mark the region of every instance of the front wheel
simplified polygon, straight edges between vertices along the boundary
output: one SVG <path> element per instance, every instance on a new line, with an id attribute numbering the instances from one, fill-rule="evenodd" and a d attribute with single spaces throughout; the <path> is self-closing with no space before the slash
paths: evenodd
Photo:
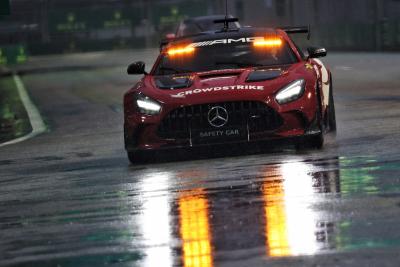
<path id="1" fill-rule="evenodd" d="M 308 137 L 305 141 L 308 148 L 315 149 L 322 149 L 324 145 L 324 134 L 321 132 L 322 133 L 315 136 Z"/>
<path id="2" fill-rule="evenodd" d="M 333 132 L 336 132 L 337 128 L 336 117 L 335 106 L 334 102 L 333 91 L 332 81 L 331 79 L 330 88 L 329 97 L 328 116 L 329 130 Z"/>
<path id="3" fill-rule="evenodd" d="M 324 144 L 324 136 L 322 132 L 321 134 L 320 134 L 313 136 L 308 136 L 300 138 L 301 139 L 296 142 L 296 150 L 319 149 L 318 150 L 323 148 Z"/>
<path id="4" fill-rule="evenodd" d="M 138 158 L 136 157 L 135 153 L 129 152 L 127 152 L 127 156 L 131 164 L 136 164 L 138 162 Z"/>
<path id="5" fill-rule="evenodd" d="M 127 152 L 127 156 L 131 164 L 134 165 L 140 163 L 148 163 L 154 161 L 154 154 L 150 152 L 138 151 L 134 152 Z"/>
<path id="6" fill-rule="evenodd" d="M 315 135 L 309 136 L 305 136 L 301 138 L 296 143 L 296 149 L 298 150 L 311 149 L 322 149 L 324 145 L 324 124 L 321 113 L 321 106 L 320 102 L 319 102 L 316 114 L 316 119 L 318 123 L 319 133 Z"/>

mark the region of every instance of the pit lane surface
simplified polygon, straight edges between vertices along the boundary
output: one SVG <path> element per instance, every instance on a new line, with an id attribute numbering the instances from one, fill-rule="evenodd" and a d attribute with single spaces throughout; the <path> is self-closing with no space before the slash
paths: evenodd
<path id="1" fill-rule="evenodd" d="M 400 129 L 400 70 L 400 54 L 332 54 L 325 60 L 333 71 L 338 127 L 337 137 L 329 136 L 326 147 L 320 151 L 297 152 L 290 148 L 272 149 L 265 154 L 233 155 L 226 151 L 222 157 L 208 158 L 204 156 L 193 158 L 183 155 L 186 160 L 134 166 L 129 165 L 123 149 L 121 99 L 123 94 L 136 78 L 125 75 L 125 67 L 133 60 L 147 59 L 150 64 L 157 51 L 127 51 L 58 57 L 36 58 L 22 70 L 22 78 L 50 128 L 49 132 L 26 142 L 0 149 L 0 266 L 267 266 L 375 266 L 397 266 L 400 261 L 400 155 L 399 151 Z"/>

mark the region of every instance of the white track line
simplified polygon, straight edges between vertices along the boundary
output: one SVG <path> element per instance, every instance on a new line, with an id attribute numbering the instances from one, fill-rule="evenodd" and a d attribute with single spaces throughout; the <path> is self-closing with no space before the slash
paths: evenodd
<path id="1" fill-rule="evenodd" d="M 20 77 L 16 74 L 14 74 L 13 77 L 15 83 L 21 100 L 25 108 L 29 118 L 32 128 L 32 132 L 22 137 L 0 144 L 0 148 L 1 147 L 18 143 L 34 137 L 46 131 L 46 126 L 37 108 L 33 103 L 30 98 Z"/>

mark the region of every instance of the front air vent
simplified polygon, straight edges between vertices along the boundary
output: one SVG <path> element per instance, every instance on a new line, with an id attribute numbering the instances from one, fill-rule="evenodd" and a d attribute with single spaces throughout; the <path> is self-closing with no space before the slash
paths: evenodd
<path id="1" fill-rule="evenodd" d="M 217 106 L 224 107 L 227 111 L 229 115 L 229 121 L 226 127 L 249 126 L 252 133 L 260 133 L 268 131 L 272 131 L 278 128 L 282 125 L 283 121 L 280 115 L 273 109 L 262 102 L 254 101 L 238 101 L 234 102 L 227 102 L 207 104 L 187 106 L 176 109 L 170 112 L 163 120 L 158 129 L 158 134 L 161 138 L 172 139 L 188 139 L 190 136 L 190 131 L 205 130 L 210 130 L 215 129 L 208 121 L 208 114 L 211 108 Z"/>

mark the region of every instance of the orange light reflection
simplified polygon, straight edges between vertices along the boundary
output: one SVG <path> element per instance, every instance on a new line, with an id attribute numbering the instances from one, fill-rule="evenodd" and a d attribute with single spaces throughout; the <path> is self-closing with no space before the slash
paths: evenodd
<path id="1" fill-rule="evenodd" d="M 183 243 L 183 259 L 185 267 L 212 267 L 213 265 L 211 246 L 211 239 L 209 221 L 208 216 L 209 212 L 208 208 L 208 200 L 202 192 L 202 190 L 197 190 L 184 195 L 179 198 L 180 226 L 180 232 Z"/>
<path id="2" fill-rule="evenodd" d="M 287 256 L 291 255 L 288 236 L 287 227 L 287 219 L 284 200 L 284 184 L 280 181 L 273 180 L 271 181 L 266 181 L 263 186 L 263 195 L 265 206 L 266 229 L 267 255 L 270 255 L 272 257 L 278 257 Z"/>

